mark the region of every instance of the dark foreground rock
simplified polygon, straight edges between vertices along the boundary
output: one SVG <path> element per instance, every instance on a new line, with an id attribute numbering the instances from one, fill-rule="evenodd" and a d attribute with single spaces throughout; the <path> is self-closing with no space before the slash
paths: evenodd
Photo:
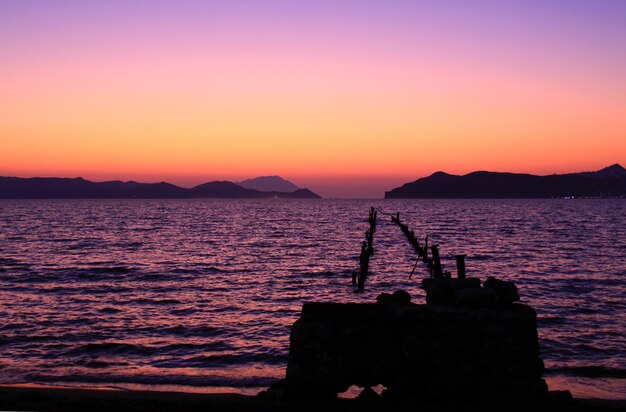
<path id="1" fill-rule="evenodd" d="M 410 399 L 428 403 L 512 403 L 544 398 L 547 394 L 547 387 L 542 377 L 544 369 L 539 353 L 535 311 L 527 305 L 513 304 L 484 307 L 449 305 L 417 305 L 409 303 L 404 293 L 397 293 L 395 300 L 389 295 L 379 297 L 377 304 L 308 303 L 304 305 L 301 316 L 291 328 L 290 351 L 286 379 L 273 390 L 276 396 L 288 399 L 330 399 L 354 385 L 366 388 L 384 384 L 383 399 Z M 472 289 L 489 294 L 494 302 L 498 300 L 499 292 L 486 288 L 468 288 L 450 289 L 455 292 Z"/>

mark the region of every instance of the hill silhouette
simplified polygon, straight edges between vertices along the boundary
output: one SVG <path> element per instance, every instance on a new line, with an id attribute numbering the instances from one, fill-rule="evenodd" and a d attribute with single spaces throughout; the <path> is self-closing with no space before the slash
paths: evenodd
<path id="1" fill-rule="evenodd" d="M 298 187 L 291 182 L 279 176 L 262 176 L 251 179 L 248 179 L 237 183 L 244 188 L 268 192 L 287 192 L 285 193 L 293 192 L 299 189 Z"/>
<path id="2" fill-rule="evenodd" d="M 460 176 L 439 172 L 385 192 L 385 198 L 541 198 L 564 197 L 626 197 L 626 170 L 618 163 L 598 171 L 555 175 L 540 176 L 525 174 L 479 171 Z"/>
<path id="3" fill-rule="evenodd" d="M 94 182 L 81 178 L 36 178 L 0 177 L 0 198 L 25 199 L 50 198 L 64 199 L 75 198 L 321 198 L 318 195 L 307 189 L 298 189 L 290 192 L 270 191 L 263 191 L 245 188 L 235 183 L 226 181 L 218 181 L 210 182 L 196 186 L 190 189 L 180 187 L 166 182 L 154 183 L 140 183 L 132 181 L 125 182 L 119 181 Z"/>

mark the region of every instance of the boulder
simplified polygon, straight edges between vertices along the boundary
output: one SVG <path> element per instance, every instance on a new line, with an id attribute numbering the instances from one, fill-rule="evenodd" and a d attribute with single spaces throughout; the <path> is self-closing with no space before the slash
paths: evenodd
<path id="1" fill-rule="evenodd" d="M 404 290 L 397 290 L 392 294 L 386 293 L 382 293 L 377 296 L 376 300 L 378 304 L 408 305 L 411 304 L 411 297 L 409 293 Z"/>
<path id="2" fill-rule="evenodd" d="M 516 285 L 512 282 L 505 281 L 496 279 L 495 277 L 489 277 L 483 284 L 483 288 L 494 292 L 496 297 L 496 303 L 501 305 L 504 304 L 510 304 L 516 302 L 520 299 Z"/>

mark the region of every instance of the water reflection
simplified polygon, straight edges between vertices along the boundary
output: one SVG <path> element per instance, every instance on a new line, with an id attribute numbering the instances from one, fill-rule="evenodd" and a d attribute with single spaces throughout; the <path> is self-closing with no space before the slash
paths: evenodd
<path id="1" fill-rule="evenodd" d="M 2 382 L 63 382 L 251 387 L 262 386 L 285 373 L 289 326 L 297 317 L 303 301 L 374 301 L 377 294 L 404 287 L 418 302 L 424 300 L 418 281 L 425 271 L 408 278 L 415 261 L 415 254 L 398 228 L 381 213 L 375 238 L 376 253 L 371 259 L 365 294 L 353 294 L 351 271 L 357 269 L 360 239 L 368 226 L 367 213 L 370 204 L 390 213 L 398 211 L 420 238 L 429 233 L 431 243 L 439 244 L 445 269 L 455 271 L 453 255 L 467 253 L 467 276 L 497 276 L 518 283 L 523 301 L 538 309 L 543 356 L 549 369 L 597 382 L 604 379 L 623 380 L 626 367 L 626 298 L 625 273 L 626 227 L 624 223 L 626 201 L 618 200 L 586 200 L 565 202 L 557 200 L 390 200 L 381 201 L 301 200 L 142 200 L 0 201 L 0 315 L 4 321 L 0 329 Z M 589 366 L 599 368 L 589 376 Z"/>

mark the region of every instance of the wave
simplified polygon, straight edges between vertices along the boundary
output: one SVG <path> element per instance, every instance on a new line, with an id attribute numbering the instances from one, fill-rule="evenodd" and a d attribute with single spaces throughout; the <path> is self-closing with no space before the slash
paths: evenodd
<path id="1" fill-rule="evenodd" d="M 0 330 L 5 330 L 20 329 L 29 327 L 30 325 L 26 323 L 16 322 L 18 323 L 7 323 L 1 326 L 0 325 Z"/>
<path id="2" fill-rule="evenodd" d="M 304 273 L 303 276 L 311 277 L 332 278 L 339 276 L 339 274 L 335 272 L 331 271 L 322 271 L 318 272 L 312 272 Z"/>
<path id="3" fill-rule="evenodd" d="M 101 343 L 89 343 L 72 349 L 67 352 L 68 355 L 85 354 L 124 354 L 126 355 L 131 354 L 147 356 L 152 354 L 155 352 L 155 348 L 147 347 L 146 346 L 117 342 L 105 342 Z"/>
<path id="4" fill-rule="evenodd" d="M 98 310 L 100 311 L 98 312 L 110 314 L 117 313 L 121 312 L 123 310 L 112 307 L 105 307 Z"/>
<path id="5" fill-rule="evenodd" d="M 136 299 L 132 301 L 133 304 L 146 305 L 172 305 L 179 304 L 182 302 L 176 299 L 167 298 L 159 299 L 155 299 L 139 298 L 141 299 Z"/>
<path id="6" fill-rule="evenodd" d="M 164 368 L 209 368 L 233 366 L 239 366 L 253 363 L 257 363 L 267 365 L 287 365 L 288 354 L 252 353 L 247 354 L 230 354 L 208 355 L 197 356 L 172 360 L 167 360 L 154 362 L 153 366 Z"/>
<path id="7" fill-rule="evenodd" d="M 38 374 L 32 374 L 27 377 L 30 381 L 38 383 L 61 383 L 120 384 L 166 385 L 173 385 L 203 387 L 235 387 L 244 388 L 267 387 L 276 382 L 278 377 L 256 376 L 234 377 L 225 376 L 167 374 L 149 375 L 142 375 L 106 374 L 74 373 L 60 376 L 56 375 Z"/>
<path id="8" fill-rule="evenodd" d="M 592 308 L 586 307 L 576 307 L 572 309 L 572 312 L 574 312 L 582 314 L 593 314 L 598 313 L 598 310 Z"/>
<path id="9" fill-rule="evenodd" d="M 166 352 L 184 350 L 186 351 L 191 350 L 195 351 L 200 350 L 221 351 L 226 350 L 234 350 L 233 346 L 220 340 L 220 341 L 209 342 L 199 343 L 176 343 L 164 346 L 157 348 L 161 351 L 168 351 Z"/>
<path id="10" fill-rule="evenodd" d="M 111 365 L 107 362 L 90 358 L 86 359 L 81 359 L 75 362 L 75 365 L 93 369 L 101 369 L 109 367 Z"/>
<path id="11" fill-rule="evenodd" d="M 13 267 L 8 269 L 0 267 L 2 274 L 0 280 L 5 280 L 11 284 L 38 284 L 45 283 L 49 284 L 57 282 L 65 282 L 69 280 L 83 282 L 103 280 L 108 280 L 112 277 L 117 280 L 125 279 L 129 276 L 134 276 L 139 273 L 138 269 L 130 266 L 120 266 L 98 267 L 93 268 L 75 267 L 51 268 L 44 271 L 32 270 L 30 266 L 25 266 Z M 111 290 L 108 292 L 115 292 Z"/>
<path id="12" fill-rule="evenodd" d="M 179 325 L 177 326 L 168 328 L 164 328 L 162 331 L 167 334 L 176 336 L 187 337 L 214 337 L 219 335 L 224 331 L 221 329 L 209 326 L 187 326 Z"/>
<path id="13" fill-rule="evenodd" d="M 172 309 L 170 312 L 171 314 L 179 316 L 182 315 L 190 315 L 199 311 L 200 310 L 194 307 L 184 307 L 186 308 L 178 309 Z"/>
<path id="14" fill-rule="evenodd" d="M 81 279 L 92 279 L 108 275 L 125 275 L 139 271 L 136 268 L 126 265 L 96 266 L 92 266 L 95 264 L 86 264 L 92 267 L 73 266 L 71 267 L 64 267 L 50 268 L 45 270 L 45 276 L 33 271 L 27 274 L 31 276 L 28 281 L 41 281 L 45 282 L 50 281 L 62 280 L 66 277 L 75 277 Z"/>
<path id="15" fill-rule="evenodd" d="M 110 356 L 114 355 L 135 356 L 149 356 L 157 354 L 160 356 L 170 356 L 177 355 L 176 360 L 167 360 L 163 362 L 171 363 L 172 367 L 185 367 L 186 359 L 177 357 L 187 354 L 202 351 L 210 351 L 208 352 L 233 350 L 232 346 L 222 341 L 211 341 L 213 342 L 191 343 L 174 343 L 161 346 L 148 346 L 119 342 L 112 342 L 90 343 L 69 349 L 64 354 L 71 356 L 79 356 L 86 355 L 92 360 L 99 356 Z M 79 360 L 75 363 L 81 365 L 87 361 Z M 215 355 L 218 358 L 222 355 Z M 159 362 L 154 363 L 159 365 Z"/>
<path id="16" fill-rule="evenodd" d="M 106 260 L 104 261 L 100 260 L 98 261 L 94 261 L 86 262 L 82 263 L 85 265 L 89 265 L 100 266 L 109 265 L 114 266 L 118 262 Z"/>
<path id="17" fill-rule="evenodd" d="M 14 258 L 6 257 L 7 258 L 0 257 L 0 265 L 13 266 L 20 266 L 24 264 L 19 260 Z"/>
<path id="18" fill-rule="evenodd" d="M 574 347 L 578 351 L 582 352 L 584 351 L 589 352 L 608 353 L 611 351 L 604 348 L 602 348 L 594 346 L 587 344 L 579 344 Z"/>
<path id="19" fill-rule="evenodd" d="M 538 316 L 537 321 L 540 328 L 543 325 L 558 325 L 566 323 L 567 319 L 565 317 L 557 316 Z"/>
<path id="20" fill-rule="evenodd" d="M 85 250 L 97 248 L 102 246 L 102 245 L 99 239 L 95 239 L 93 240 L 86 240 L 67 246 L 67 250 Z"/>
<path id="21" fill-rule="evenodd" d="M 597 378 L 613 378 L 626 379 L 626 369 L 603 367 L 605 366 L 563 366 L 559 367 L 555 367 L 546 369 L 546 374 L 560 374 L 573 376 Z"/>
<path id="22" fill-rule="evenodd" d="M 203 275 L 201 274 L 224 273 L 229 273 L 229 270 L 222 269 L 212 266 L 208 266 L 206 267 L 197 267 L 193 268 L 179 267 L 172 269 L 168 272 L 176 274 L 196 274 Z"/>
<path id="23" fill-rule="evenodd" d="M 122 265 L 116 265 L 118 266 L 100 267 L 95 267 L 92 269 L 86 269 L 86 272 L 87 271 L 99 274 L 102 273 L 106 274 L 111 273 L 129 273 L 134 271 L 135 270 L 131 267 Z"/>

